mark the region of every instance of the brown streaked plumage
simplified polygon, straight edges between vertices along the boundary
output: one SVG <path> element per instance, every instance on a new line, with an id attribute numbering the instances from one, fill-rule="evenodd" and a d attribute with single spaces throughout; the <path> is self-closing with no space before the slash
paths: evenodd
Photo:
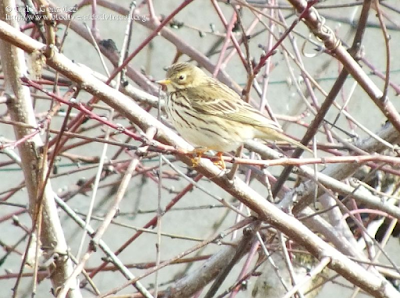
<path id="1" fill-rule="evenodd" d="M 308 148 L 284 134 L 278 125 L 247 103 L 243 101 L 237 93 L 217 80 L 208 76 L 199 68 L 189 63 L 178 63 L 171 65 L 168 69 L 166 79 L 158 82 L 167 87 L 168 95 L 166 103 L 166 111 L 174 126 L 181 136 L 196 147 L 201 147 L 205 150 L 214 150 L 218 152 L 228 152 L 236 149 L 247 140 L 258 138 L 273 141 L 286 141 L 310 152 Z"/>

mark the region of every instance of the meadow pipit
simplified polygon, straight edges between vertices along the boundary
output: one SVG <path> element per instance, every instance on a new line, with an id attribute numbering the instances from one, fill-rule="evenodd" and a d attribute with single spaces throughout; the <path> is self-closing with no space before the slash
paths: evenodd
<path id="1" fill-rule="evenodd" d="M 231 89 L 217 80 L 208 76 L 199 68 L 189 63 L 175 63 L 167 69 L 167 79 L 157 82 L 167 87 L 168 95 L 166 102 L 166 111 L 174 126 L 184 139 L 196 147 L 200 147 L 195 152 L 204 152 L 208 150 L 215 150 L 220 158 L 223 168 L 222 152 L 228 152 L 236 149 L 247 140 L 258 138 L 273 141 L 286 141 L 305 150 L 310 151 L 307 147 L 285 135 L 276 123 L 266 117 L 259 111 L 241 99 L 239 95 Z"/>

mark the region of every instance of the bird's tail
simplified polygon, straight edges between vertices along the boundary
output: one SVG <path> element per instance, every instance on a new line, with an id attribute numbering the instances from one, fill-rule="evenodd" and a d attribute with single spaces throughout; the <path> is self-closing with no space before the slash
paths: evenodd
<path id="1" fill-rule="evenodd" d="M 311 153 L 313 153 L 314 152 L 299 142 L 295 140 L 290 137 L 283 134 L 283 133 L 270 128 L 264 128 L 259 131 L 263 132 L 263 137 L 265 137 L 265 139 L 273 141 L 285 141 L 293 145 L 301 148 Z"/>

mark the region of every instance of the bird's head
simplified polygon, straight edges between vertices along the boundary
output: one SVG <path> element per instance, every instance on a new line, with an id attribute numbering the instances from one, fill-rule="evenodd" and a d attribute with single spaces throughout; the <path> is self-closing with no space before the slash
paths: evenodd
<path id="1" fill-rule="evenodd" d="M 207 75 L 199 68 L 189 63 L 177 63 L 170 66 L 167 70 L 166 79 L 156 82 L 167 87 L 168 92 L 172 92 L 189 88 L 197 87 L 204 83 L 207 79 Z"/>

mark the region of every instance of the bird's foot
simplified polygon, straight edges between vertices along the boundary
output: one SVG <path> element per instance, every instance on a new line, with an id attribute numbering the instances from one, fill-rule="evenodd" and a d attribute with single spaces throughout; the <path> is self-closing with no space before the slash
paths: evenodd
<path id="1" fill-rule="evenodd" d="M 225 170 L 226 169 L 226 165 L 223 159 L 223 153 L 221 152 L 219 152 L 216 154 L 219 159 L 220 160 L 213 161 L 213 164 L 220 168 L 221 170 Z"/>
<path id="2" fill-rule="evenodd" d="M 195 168 L 196 167 L 200 164 L 201 159 L 205 152 L 209 150 L 208 149 L 203 147 L 197 147 L 199 148 L 195 148 L 192 152 L 190 152 L 193 156 L 193 158 L 191 158 L 192 166 L 193 167 Z M 218 152 L 216 155 L 218 158 L 218 160 L 213 161 L 214 166 L 215 165 L 222 170 L 224 170 L 226 169 L 226 165 L 223 159 L 223 154 L 222 152 Z"/>
<path id="3" fill-rule="evenodd" d="M 201 158 L 206 151 L 208 151 L 207 149 L 202 147 L 197 147 L 199 148 L 195 148 L 191 153 L 193 156 L 193 158 L 191 158 L 192 166 L 194 168 L 198 166 L 201 160 Z"/>

